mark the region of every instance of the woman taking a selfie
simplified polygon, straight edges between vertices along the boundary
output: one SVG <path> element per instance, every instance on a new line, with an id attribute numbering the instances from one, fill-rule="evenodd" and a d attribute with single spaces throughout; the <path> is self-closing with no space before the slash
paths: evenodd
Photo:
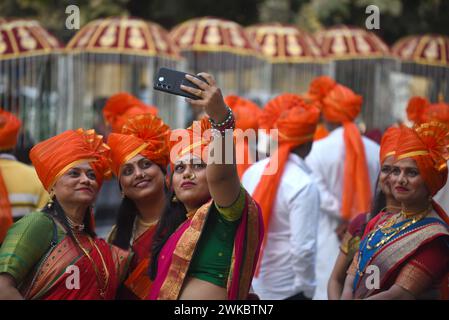
<path id="1" fill-rule="evenodd" d="M 176 131 L 182 139 L 181 144 L 174 140 L 171 150 L 171 163 L 172 169 L 170 179 L 171 193 L 170 202 L 159 223 L 154 239 L 150 271 L 151 277 L 154 281 L 147 299 L 246 299 L 254 272 L 263 235 L 263 225 L 257 204 L 241 186 L 232 154 L 230 163 L 225 163 L 225 152 L 234 152 L 233 138 L 229 139 L 231 149 L 226 149 L 223 136 L 228 129 L 231 137 L 235 122 L 231 111 L 225 104 L 212 76 L 203 72 L 201 75 L 207 82 L 188 75 L 186 79 L 198 85 L 199 89 L 181 86 L 183 90 L 197 96 L 198 100 L 187 99 L 194 107 L 203 107 L 209 118 L 195 123 L 189 129 Z M 221 161 L 210 161 L 212 156 Z M 212 129 L 203 134 L 210 126 Z"/>

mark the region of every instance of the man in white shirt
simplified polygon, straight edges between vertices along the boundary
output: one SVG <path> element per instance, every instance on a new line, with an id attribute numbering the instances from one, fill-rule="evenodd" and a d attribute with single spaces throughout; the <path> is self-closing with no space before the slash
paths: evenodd
<path id="1" fill-rule="evenodd" d="M 317 187 L 310 177 L 310 170 L 304 162 L 305 156 L 310 152 L 314 133 L 319 116 L 319 110 L 315 107 L 306 104 L 298 95 L 284 94 L 270 101 L 264 109 L 259 123 L 263 129 L 277 128 L 279 132 L 279 148 L 271 157 L 258 162 L 249 168 L 245 173 L 242 180 L 243 185 L 261 206 L 265 226 L 265 243 L 259 259 L 259 268 L 252 282 L 252 287 L 255 293 L 262 299 L 311 299 L 315 290 L 315 264 L 319 207 L 319 193 Z M 274 175 L 266 175 L 268 168 L 274 161 L 278 161 L 278 169 Z"/>
<path id="2" fill-rule="evenodd" d="M 309 93 L 315 91 L 320 93 L 314 100 L 320 104 L 323 122 L 330 133 L 327 137 L 314 142 L 312 150 L 306 159 L 306 163 L 311 169 L 319 189 L 321 202 L 321 211 L 318 230 L 318 249 L 316 266 L 317 288 L 313 299 L 327 299 L 327 284 L 338 254 L 340 241 L 336 231 L 342 223 L 347 222 L 353 215 L 370 211 L 370 202 L 373 196 L 380 167 L 378 160 L 379 152 L 379 146 L 371 140 L 361 136 L 353 121 L 360 111 L 362 101 L 361 97 L 354 94 L 350 89 L 336 83 L 328 77 L 319 77 L 312 82 Z M 352 157 L 354 164 L 345 172 L 348 153 Z M 345 193 L 345 178 L 352 186 L 352 190 Z M 343 207 L 345 195 L 347 207 Z"/>

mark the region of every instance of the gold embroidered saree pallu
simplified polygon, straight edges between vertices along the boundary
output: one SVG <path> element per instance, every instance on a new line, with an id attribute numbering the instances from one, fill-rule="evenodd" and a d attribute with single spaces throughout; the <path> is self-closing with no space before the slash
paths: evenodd
<path id="1" fill-rule="evenodd" d="M 441 219 L 432 218 L 425 218 L 406 228 L 382 245 L 381 242 L 386 235 L 379 228 L 365 236 L 362 240 L 357 258 L 358 260 L 358 269 L 356 273 L 353 285 L 354 298 L 363 299 L 386 289 L 386 285 L 397 272 L 402 268 L 405 261 L 413 256 L 420 247 L 440 237 L 449 237 L 448 227 Z M 378 268 L 380 277 L 380 288 L 375 288 L 371 285 L 367 285 L 371 282 L 372 273 L 366 271 L 370 266 L 374 266 Z M 399 228 L 408 221 L 402 221 L 392 226 L 392 228 Z"/>
<path id="2" fill-rule="evenodd" d="M 211 201 L 201 207 L 195 214 L 192 219 L 186 220 L 168 240 L 161 251 L 159 257 L 157 274 L 147 299 L 174 300 L 178 299 L 181 290 L 189 269 L 190 262 L 194 255 L 196 246 L 203 230 L 209 213 L 214 203 Z M 231 262 L 230 270 L 227 282 L 228 300 L 246 299 L 248 294 L 251 282 L 255 269 L 263 236 L 263 226 L 262 217 L 258 206 L 254 200 L 246 193 L 245 205 L 241 220 L 238 226 L 234 240 L 234 247 Z"/>
<path id="3" fill-rule="evenodd" d="M 103 299 L 107 300 L 114 299 L 121 275 L 126 272 L 128 256 L 127 252 L 111 246 L 101 239 L 94 238 L 90 240 L 85 236 L 80 237 L 79 241 L 83 247 L 87 249 L 91 260 L 80 250 L 70 237 L 66 236 L 60 243 L 53 247 L 43 259 L 37 268 L 29 282 L 20 289 L 26 299 L 59 300 L 96 300 Z"/>

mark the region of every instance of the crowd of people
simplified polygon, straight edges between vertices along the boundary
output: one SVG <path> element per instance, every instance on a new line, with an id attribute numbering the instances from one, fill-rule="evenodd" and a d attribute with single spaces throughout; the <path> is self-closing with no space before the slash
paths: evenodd
<path id="1" fill-rule="evenodd" d="M 447 182 L 449 153 L 449 103 L 432 104 L 419 96 L 411 99 L 406 110 L 413 126 L 395 125 L 385 130 L 380 145 L 362 135 L 355 121 L 361 110 L 364 99 L 347 87 L 326 76 L 315 78 L 305 94 L 279 94 L 262 108 L 239 96 L 223 96 L 212 75 L 200 72 L 202 79 L 186 75 L 198 87 L 180 86 L 183 90 L 197 97 L 188 101 L 194 108 L 204 110 L 204 115 L 186 128 L 171 128 L 158 117 L 156 107 L 146 105 L 131 94 L 119 93 L 109 98 L 103 109 L 104 120 L 112 130 L 106 138 L 87 128 L 66 131 L 36 144 L 30 151 L 31 167 L 21 163 L 12 155 L 21 123 L 15 115 L 0 108 L 0 299 L 242 300 L 405 299 L 447 299 L 449 287 L 449 187 Z M 107 238 L 103 240 L 95 234 L 94 204 L 103 180 L 116 176 L 121 193 L 116 222 Z M 250 151 L 268 143 L 275 138 L 278 146 L 263 158 Z M 254 146 L 244 136 L 249 130 L 259 135 Z"/>

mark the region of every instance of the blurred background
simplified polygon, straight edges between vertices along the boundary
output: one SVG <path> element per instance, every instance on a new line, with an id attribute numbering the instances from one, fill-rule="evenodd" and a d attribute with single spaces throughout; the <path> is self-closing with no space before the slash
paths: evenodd
<path id="1" fill-rule="evenodd" d="M 158 108 L 158 114 L 173 128 L 186 126 L 197 114 L 182 99 L 152 90 L 154 74 L 163 66 L 194 73 L 205 71 L 213 74 L 225 95 L 236 94 L 251 99 L 262 107 L 269 99 L 282 92 L 302 93 L 306 91 L 311 80 L 318 75 L 329 75 L 364 97 L 363 110 L 358 121 L 363 133 L 381 132 L 394 123 L 407 122 L 405 109 L 410 96 L 423 95 L 433 102 L 446 99 L 449 94 L 449 1 L 435 0 L 240 0 L 215 1 L 205 0 L 79 0 L 0 0 L 0 106 L 20 116 L 23 126 L 16 152 L 18 159 L 29 164 L 28 151 L 37 142 L 68 129 L 93 127 L 106 136 L 109 131 L 101 112 L 107 98 L 116 93 L 125 91 Z M 104 186 L 97 205 L 97 217 L 111 218 L 110 207 L 120 201 L 117 182 L 112 180 Z M 380 10 L 376 20 L 373 15 L 372 4 Z M 379 23 L 375 29 L 366 28 L 374 22 Z"/>

